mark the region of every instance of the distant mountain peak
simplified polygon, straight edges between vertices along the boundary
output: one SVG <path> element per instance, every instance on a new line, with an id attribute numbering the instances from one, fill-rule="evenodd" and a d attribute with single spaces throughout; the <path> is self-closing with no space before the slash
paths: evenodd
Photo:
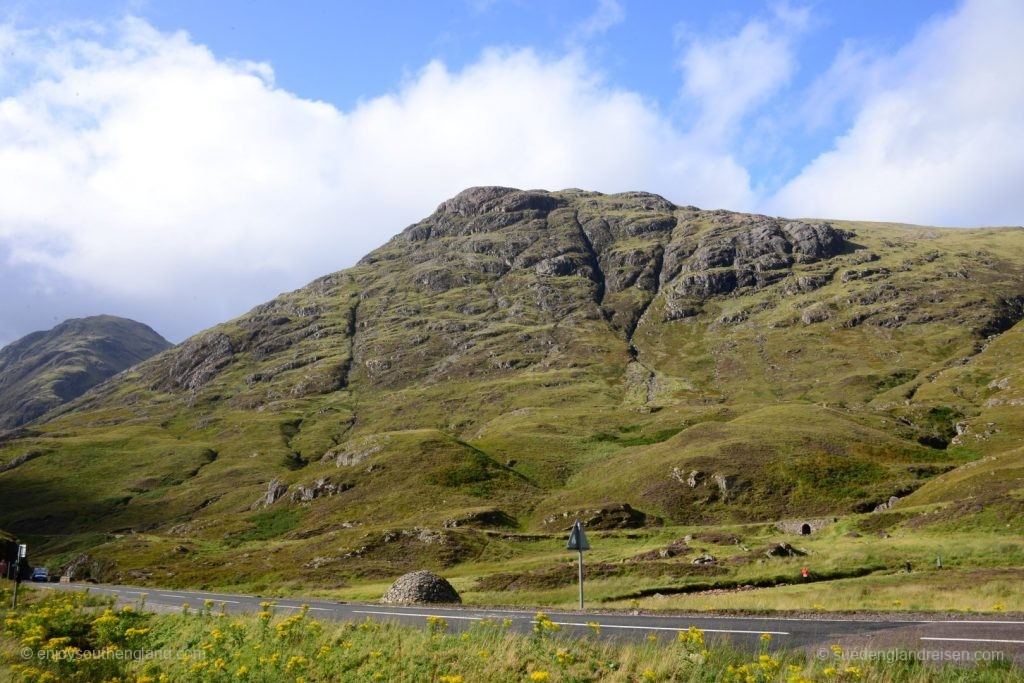
<path id="1" fill-rule="evenodd" d="M 149 327 L 135 321 L 111 315 L 98 315 L 65 320 L 50 330 L 34 332 L 0 349 L 0 429 L 11 429 L 30 422 L 62 404 L 78 397 L 97 384 L 171 346 L 169 342 Z"/>

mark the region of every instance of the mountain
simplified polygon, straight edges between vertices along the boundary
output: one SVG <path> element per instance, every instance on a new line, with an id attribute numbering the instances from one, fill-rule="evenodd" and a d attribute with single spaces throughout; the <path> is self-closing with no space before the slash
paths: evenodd
<path id="1" fill-rule="evenodd" d="M 1024 414 L 1024 229 L 942 229 L 879 223 L 786 219 L 680 206 L 648 193 L 544 192 L 485 187 L 465 190 L 347 270 L 327 275 L 145 361 L 69 404 L 62 413 L 0 443 L 1 527 L 41 539 L 41 549 L 63 562 L 87 547 L 101 576 L 169 582 L 256 581 L 270 575 L 335 585 L 346 577 L 394 575 L 402 569 L 519 552 L 497 540 L 512 530 L 561 531 L 579 514 L 594 528 L 760 521 L 861 512 L 914 491 L 928 500 L 956 499 L 957 473 L 974 461 L 1021 447 Z M 1014 505 L 1020 480 L 991 495 L 990 506 Z"/>
<path id="2" fill-rule="evenodd" d="M 170 343 L 150 328 L 138 322 L 112 316 L 102 315 L 65 321 L 48 331 L 34 332 L 0 349 L 0 430 L 11 429 L 32 421 L 52 409 L 80 396 L 95 385 L 169 347 Z"/>

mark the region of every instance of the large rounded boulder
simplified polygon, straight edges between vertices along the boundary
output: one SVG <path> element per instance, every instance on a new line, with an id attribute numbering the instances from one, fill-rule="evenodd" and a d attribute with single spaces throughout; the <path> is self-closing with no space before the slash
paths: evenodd
<path id="1" fill-rule="evenodd" d="M 461 603 L 461 597 L 446 579 L 430 571 L 420 570 L 403 575 L 396 580 L 382 598 L 381 602 L 388 604 L 406 605 L 419 604 L 452 603 Z"/>

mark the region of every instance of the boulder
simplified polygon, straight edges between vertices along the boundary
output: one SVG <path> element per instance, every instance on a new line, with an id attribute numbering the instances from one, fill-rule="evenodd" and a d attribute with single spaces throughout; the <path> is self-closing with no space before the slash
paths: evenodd
<path id="1" fill-rule="evenodd" d="M 381 599 L 382 603 L 403 605 L 445 603 L 461 603 L 460 596 L 447 580 L 432 572 L 425 570 L 419 570 L 403 575 L 396 580 Z"/>
<path id="2" fill-rule="evenodd" d="M 807 554 L 805 552 L 795 548 L 788 543 L 782 542 L 774 546 L 770 546 L 764 550 L 764 555 L 770 558 L 775 557 L 786 557 L 803 556 Z"/>

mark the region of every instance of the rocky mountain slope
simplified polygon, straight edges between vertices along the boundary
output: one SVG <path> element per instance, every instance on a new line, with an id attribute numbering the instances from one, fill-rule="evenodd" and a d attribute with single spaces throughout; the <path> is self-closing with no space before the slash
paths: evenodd
<path id="1" fill-rule="evenodd" d="M 554 531 L 581 514 L 594 527 L 765 520 L 866 510 L 936 483 L 939 499 L 955 496 L 957 487 L 940 484 L 966 463 L 1020 447 L 1024 318 L 1024 229 L 959 230 L 836 221 L 793 220 L 676 206 L 653 194 L 472 188 L 449 200 L 348 270 L 332 274 L 196 336 L 86 394 L 55 418 L 0 443 L 0 494 L 19 501 L 0 510 L 0 526 L 43 539 L 43 549 L 65 560 L 85 547 L 104 575 L 184 581 L 223 572 L 239 580 L 282 572 L 330 582 L 345 576 L 392 575 L 423 563 L 438 567 L 481 555 L 510 530 Z"/>
<path id="2" fill-rule="evenodd" d="M 0 430 L 15 428 L 29 422 L 58 406 L 80 396 L 89 389 L 119 372 L 148 358 L 169 347 L 170 343 L 147 326 L 127 319 L 104 315 L 64 321 L 49 331 L 34 332 L 0 349 Z"/>

